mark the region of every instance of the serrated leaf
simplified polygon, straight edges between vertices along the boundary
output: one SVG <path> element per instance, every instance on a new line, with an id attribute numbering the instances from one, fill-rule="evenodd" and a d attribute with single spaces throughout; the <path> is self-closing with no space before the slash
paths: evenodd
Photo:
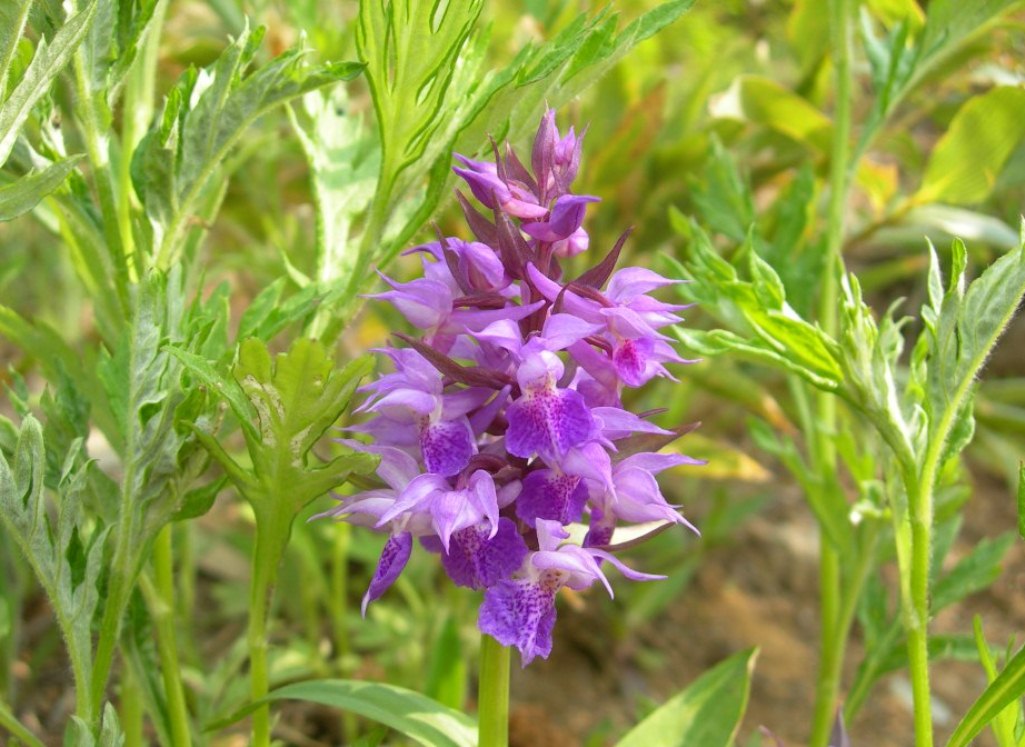
<path id="1" fill-rule="evenodd" d="M 250 420 L 254 413 L 250 403 L 246 398 L 236 381 L 222 377 L 208 360 L 200 356 L 177 347 L 168 347 L 166 351 L 179 360 L 189 372 L 205 386 L 210 387 L 217 395 L 228 403 L 243 429 L 248 431 L 251 436 L 256 437 L 256 432 Z"/>
<path id="2" fill-rule="evenodd" d="M 308 450 L 338 418 L 362 377 L 368 374 L 372 364 L 368 358 L 358 359 L 339 372 L 322 344 L 308 339 L 297 340 L 287 353 L 279 355 L 273 362 L 264 343 L 252 339 L 242 342 L 234 376 L 255 408 L 259 419 L 260 432 L 265 448 L 288 453 L 294 466 L 301 466 Z"/>
<path id="3" fill-rule="evenodd" d="M 307 64 L 304 50 L 291 49 L 247 74 L 247 69 L 262 38 L 262 30 L 253 33 L 246 29 L 211 66 L 197 73 L 187 72 L 167 97 L 162 118 L 143 139 L 133 156 L 132 181 L 143 203 L 153 232 L 157 267 L 171 266 L 180 251 L 195 204 L 226 155 L 253 121 L 275 107 L 318 88 L 356 77 L 363 67 L 355 63 L 332 63 L 314 66 Z"/>
<path id="4" fill-rule="evenodd" d="M 941 577 L 934 587 L 932 597 L 932 611 L 937 612 L 943 608 L 962 599 L 975 592 L 986 588 L 993 583 L 1000 574 L 1003 558 L 1013 542 L 1013 533 L 1007 532 L 996 538 L 982 540 L 946 574 Z"/>
<path id="5" fill-rule="evenodd" d="M 757 655 L 757 648 L 735 654 L 702 675 L 685 689 L 656 710 L 620 740 L 615 747 L 728 747 L 733 744 L 748 702 L 751 676 Z"/>
<path id="6" fill-rule="evenodd" d="M 69 61 L 74 51 L 83 40 L 90 26 L 96 7 L 96 0 L 67 20 L 54 36 L 49 44 L 44 38 L 38 44 L 34 57 L 17 85 L 0 107 L 0 166 L 5 163 L 24 124 L 36 102 L 48 92 L 51 83 Z"/>
<path id="7" fill-rule="evenodd" d="M 102 116 L 108 117 L 121 90 L 125 77 L 135 61 L 140 45 L 148 30 L 159 0 L 95 0 L 96 19 L 83 46 L 83 75 L 87 77 L 87 86 L 102 103 Z"/>
<path id="8" fill-rule="evenodd" d="M 372 91 L 382 147 L 382 182 L 390 185 L 404 169 L 422 157 L 426 147 L 444 121 L 439 115 L 449 96 L 449 85 L 457 67 L 456 61 L 483 7 L 483 0 L 453 0 L 445 4 L 366 0 L 361 2 L 356 37 L 360 58 L 365 65 Z M 462 90 L 454 90 L 452 96 L 462 96 Z"/>
<path id="9" fill-rule="evenodd" d="M 1025 105 L 1025 89 L 1011 86 L 995 88 L 968 101 L 959 109 L 948 129 L 932 151 L 921 186 L 912 199 L 917 203 L 937 202 L 964 205 L 981 203 L 990 195 L 1004 166 L 1025 136 L 1025 123 L 1019 115 Z"/>
<path id="10" fill-rule="evenodd" d="M 388 684 L 345 680 L 314 680 L 288 685 L 274 690 L 265 698 L 247 707 L 227 720 L 207 726 L 208 730 L 224 727 L 242 718 L 262 703 L 284 700 L 297 700 L 314 703 L 351 712 L 385 725 L 427 747 L 477 747 L 477 725 L 463 713 L 448 708 L 418 693 Z"/>
<path id="11" fill-rule="evenodd" d="M 799 374 L 816 385 L 831 390 L 838 388 L 843 380 L 837 344 L 817 327 L 801 319 L 786 302 L 782 283 L 767 262 L 757 260 L 750 262 L 754 276 L 750 282 L 740 278 L 737 269 L 716 252 L 706 234 L 694 225 L 690 230 L 694 239 L 688 244 L 689 254 L 686 265 L 671 257 L 666 258 L 679 278 L 695 281 L 679 288 L 687 300 L 697 302 L 737 332 L 720 330 L 705 334 L 677 329 L 676 334 L 683 340 L 702 338 L 705 342 L 730 347 Z M 750 242 L 744 248 L 744 252 L 755 252 Z"/>
<path id="12" fill-rule="evenodd" d="M 81 157 L 77 156 L 56 162 L 43 169 L 18 178 L 12 183 L 0 187 L 0 222 L 9 221 L 33 209 L 42 199 L 61 186 L 69 174 L 75 167 Z"/>
<path id="13" fill-rule="evenodd" d="M 927 346 L 927 411 L 929 415 L 929 435 L 934 448 L 945 449 L 962 411 L 969 403 L 975 379 L 1019 305 L 1025 291 L 1025 234 L 1020 246 L 1004 255 L 986 269 L 965 291 L 964 286 L 965 248 L 959 241 L 953 244 L 951 277 L 940 304 L 936 307 L 938 279 L 930 280 L 930 303 L 922 312 L 925 329 L 923 333 Z"/>

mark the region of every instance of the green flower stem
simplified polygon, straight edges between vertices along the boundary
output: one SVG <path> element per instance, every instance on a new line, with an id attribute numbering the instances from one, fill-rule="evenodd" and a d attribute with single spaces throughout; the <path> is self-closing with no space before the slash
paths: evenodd
<path id="1" fill-rule="evenodd" d="M 830 192 L 824 266 L 819 301 L 819 322 L 825 333 L 835 338 L 838 326 L 838 277 L 843 268 L 842 252 L 850 169 L 850 141 L 852 110 L 851 30 L 852 12 L 858 0 L 830 0 L 831 38 L 834 52 L 835 100 L 829 186 Z M 842 619 L 839 596 L 842 578 L 838 554 L 823 533 L 820 554 L 821 651 L 811 738 L 811 747 L 823 747 L 827 744 L 836 704 L 850 622 Z M 836 426 L 836 398 L 832 393 L 818 392 L 817 397 L 817 420 L 813 447 L 816 469 L 824 490 L 838 467 L 834 437 Z"/>
<path id="2" fill-rule="evenodd" d="M 257 510 L 250 594 L 250 614 L 247 639 L 250 659 L 251 698 L 254 702 L 262 700 L 269 693 L 269 681 L 267 621 L 278 569 L 286 547 L 291 525 L 291 514 L 278 515 L 272 512 L 267 514 Z M 270 747 L 270 713 L 269 704 L 263 703 L 253 711 L 251 747 Z M 269 508 L 281 508 L 280 504 Z"/>
<path id="3" fill-rule="evenodd" d="M 913 695 L 916 747 L 933 747 L 933 732 L 929 676 L 928 625 L 930 614 L 929 591 L 933 518 L 933 490 L 936 461 L 927 457 L 922 477 L 909 473 L 904 476 L 910 517 L 910 555 L 898 553 L 902 583 L 902 618 L 905 630 Z"/>
<path id="4" fill-rule="evenodd" d="M 88 722 L 98 727 L 102 712 L 102 707 L 120 633 L 122 620 L 130 598 L 131 590 L 137 575 L 135 571 L 137 559 L 132 547 L 135 538 L 134 523 L 134 510 L 129 500 L 122 500 L 122 518 L 117 529 L 117 537 L 105 599 L 89 690 L 89 707 Z"/>
<path id="5" fill-rule="evenodd" d="M 131 670 L 127 668 L 120 687 L 120 709 L 119 718 L 124 737 L 124 747 L 143 747 L 146 743 L 144 736 L 144 711 L 140 689 Z"/>
<path id="6" fill-rule="evenodd" d="M 351 648 L 347 622 L 349 581 L 348 568 L 348 557 L 351 535 L 351 525 L 341 522 L 333 527 L 334 539 L 331 550 L 330 583 L 329 607 L 335 656 L 335 667 L 338 675 L 345 677 L 349 674 L 349 659 Z M 355 714 L 348 710 L 343 710 L 341 714 L 341 729 L 347 743 L 356 741 L 358 734 L 358 723 Z"/>
<path id="7" fill-rule="evenodd" d="M 157 643 L 166 694 L 172 741 L 175 747 L 191 747 L 191 737 L 188 713 L 184 695 L 184 688 L 181 680 L 175 620 L 175 595 L 173 557 L 173 525 L 167 525 L 161 530 L 156 539 L 153 558 L 155 583 L 155 597 L 151 601 L 150 608 L 157 630 Z"/>
<path id="8" fill-rule="evenodd" d="M 833 713 L 838 693 L 846 644 L 846 630 L 841 630 L 839 609 L 840 581 L 839 557 L 827 538 L 822 535 L 820 549 L 819 581 L 820 585 L 820 651 L 816 684 L 816 692 L 810 743 L 811 747 L 826 747 L 833 719 Z"/>
<path id="9" fill-rule="evenodd" d="M 509 695 L 510 667 L 510 648 L 503 646 L 490 636 L 482 633 L 481 640 L 481 651 L 478 704 L 479 732 L 478 747 L 508 747 Z"/>

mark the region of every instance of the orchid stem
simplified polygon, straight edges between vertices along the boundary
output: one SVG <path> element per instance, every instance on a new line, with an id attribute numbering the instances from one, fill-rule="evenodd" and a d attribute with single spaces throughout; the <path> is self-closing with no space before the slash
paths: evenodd
<path id="1" fill-rule="evenodd" d="M 482 633 L 478 705 L 479 730 L 478 747 L 508 747 L 509 695 L 510 669 L 510 648 L 503 646 L 490 636 Z"/>

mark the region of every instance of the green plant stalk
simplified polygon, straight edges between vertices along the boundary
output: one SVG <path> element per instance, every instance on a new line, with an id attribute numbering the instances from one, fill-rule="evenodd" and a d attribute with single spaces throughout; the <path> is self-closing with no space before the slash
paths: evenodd
<path id="1" fill-rule="evenodd" d="M 481 635 L 481 646 L 478 703 L 479 730 L 478 747 L 508 747 L 509 691 L 511 650 L 497 642 L 494 638 L 486 634 Z"/>
<path id="2" fill-rule="evenodd" d="M 158 651 L 166 694 L 171 737 L 175 747 L 191 747 L 191 737 L 188 712 L 185 700 L 183 683 L 181 679 L 175 620 L 175 595 L 173 557 L 173 525 L 169 524 L 162 529 L 156 538 L 153 555 L 154 575 L 154 594 L 149 608 L 156 626 Z"/>
<path id="3" fill-rule="evenodd" d="M 269 505 L 270 511 L 265 513 L 254 506 L 256 518 L 256 531 L 253 554 L 250 594 L 250 613 L 247 640 L 250 659 L 251 699 L 255 702 L 262 700 L 269 693 L 269 681 L 267 621 L 278 569 L 286 547 L 292 519 L 292 515 L 283 511 L 280 501 L 278 505 Z M 251 747 L 270 747 L 270 715 L 269 704 L 261 703 L 252 713 L 252 734 Z"/>
<path id="4" fill-rule="evenodd" d="M 830 190 L 827 220 L 826 253 L 819 299 L 819 322 L 826 334 L 835 338 L 838 326 L 837 303 L 839 274 L 843 268 L 842 251 L 850 166 L 850 140 L 852 113 L 851 16 L 857 0 L 830 0 L 831 37 L 834 53 L 835 101 L 829 184 Z M 842 620 L 839 597 L 841 582 L 840 562 L 836 550 L 821 531 L 822 540 L 820 553 L 821 647 L 810 747 L 826 747 L 833 721 L 851 619 Z M 821 485 L 826 489 L 837 468 L 836 448 L 833 440 L 836 427 L 836 399 L 832 393 L 817 392 L 817 424 L 813 430 L 815 462 Z"/>
<path id="5" fill-rule="evenodd" d="M 134 680 L 134 676 L 128 668 L 122 681 L 120 693 L 120 721 L 125 740 L 125 747 L 144 747 L 145 743 L 143 728 L 144 711 L 140 689 Z"/>
<path id="6" fill-rule="evenodd" d="M 98 727 L 102 711 L 102 705 L 121 629 L 122 621 L 137 574 L 138 558 L 132 547 L 136 538 L 135 523 L 135 508 L 130 495 L 122 495 L 121 514 L 117 529 L 117 539 L 111 563 L 111 570 L 105 599 L 104 610 L 100 625 L 89 690 L 88 723 Z M 130 472 L 125 474 L 123 485 L 129 485 L 132 478 Z"/>
<path id="7" fill-rule="evenodd" d="M 347 623 L 349 579 L 348 572 L 348 556 L 351 534 L 351 525 L 341 521 L 334 528 L 334 539 L 331 550 L 330 583 L 329 607 L 335 656 L 335 669 L 341 677 L 348 675 L 348 660 L 351 649 Z M 345 709 L 341 714 L 341 728 L 347 742 L 355 742 L 358 736 L 358 725 L 355 714 Z"/>

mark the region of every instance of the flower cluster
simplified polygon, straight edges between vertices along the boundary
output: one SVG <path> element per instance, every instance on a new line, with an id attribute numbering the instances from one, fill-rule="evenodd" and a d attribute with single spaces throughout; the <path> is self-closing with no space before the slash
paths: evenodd
<path id="1" fill-rule="evenodd" d="M 618 522 L 690 525 L 661 494 L 655 474 L 693 459 L 656 452 L 683 432 L 664 429 L 622 407 L 622 391 L 668 374 L 664 363 L 683 363 L 660 329 L 680 321 L 681 306 L 659 301 L 649 293 L 674 282 L 641 267 L 613 271 L 627 233 L 603 259 L 574 280 L 564 279 L 559 260 L 586 251 L 590 240 L 582 225 L 587 207 L 599 199 L 569 192 L 580 161 L 581 139 L 571 130 L 561 137 L 550 109 L 536 132 L 529 170 L 509 147 L 491 163 L 460 157 L 457 172 L 490 217 L 457 194 L 475 241 L 449 237 L 409 250 L 422 256 L 423 276 L 405 284 L 383 277 L 391 289 L 374 297 L 390 302 L 421 332 L 418 340 L 399 334 L 407 346 L 382 350 L 395 368 L 365 388 L 370 395 L 361 409 L 373 417 L 352 429 L 371 437 L 372 444 L 347 438 L 348 445 L 379 455 L 381 487 L 345 497 L 328 514 L 390 533 L 363 603 L 363 611 L 395 581 L 410 557 L 415 537 L 425 549 L 439 554 L 446 573 L 458 585 L 485 590 L 478 627 L 504 644 L 518 647 L 524 664 L 551 651 L 556 594 L 563 585 L 580 591 L 598 581 L 613 594 L 601 565 L 606 562 L 634 581 L 662 578 L 629 570 L 609 550 Z M 569 526 L 586 522 L 582 539 L 572 543 Z"/>

